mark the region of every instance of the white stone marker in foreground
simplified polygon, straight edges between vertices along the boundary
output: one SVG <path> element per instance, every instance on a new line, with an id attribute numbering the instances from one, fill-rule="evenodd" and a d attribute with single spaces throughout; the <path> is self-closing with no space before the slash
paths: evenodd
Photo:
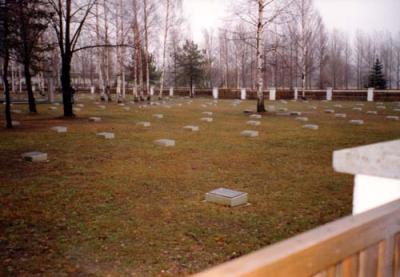
<path id="1" fill-rule="evenodd" d="M 153 114 L 153 117 L 159 119 L 163 119 L 164 117 L 164 115 L 162 114 Z"/>
<path id="2" fill-rule="evenodd" d="M 302 126 L 304 127 L 302 128 L 314 130 L 318 130 L 319 128 L 319 126 L 314 124 L 307 124 Z"/>
<path id="3" fill-rule="evenodd" d="M 160 146 L 169 147 L 174 147 L 175 145 L 175 140 L 165 139 L 161 139 L 159 140 L 155 140 L 154 143 Z"/>
<path id="4" fill-rule="evenodd" d="M 333 91 L 333 90 L 330 86 L 328 89 L 327 87 L 326 96 L 326 100 L 328 101 L 332 101 Z"/>
<path id="5" fill-rule="evenodd" d="M 91 122 L 100 122 L 101 120 L 101 118 L 99 117 L 90 117 L 89 120 Z"/>
<path id="6" fill-rule="evenodd" d="M 212 94 L 214 99 L 218 99 L 219 95 L 219 92 L 217 87 L 214 87 L 212 91 Z"/>
<path id="7" fill-rule="evenodd" d="M 145 127 L 150 127 L 151 125 L 151 123 L 149 122 L 137 122 L 137 126 L 138 125 Z"/>
<path id="8" fill-rule="evenodd" d="M 186 126 L 182 127 L 187 130 L 189 130 L 193 132 L 195 132 L 199 131 L 199 127 L 197 126 L 191 125 Z"/>
<path id="9" fill-rule="evenodd" d="M 363 125 L 364 123 L 364 121 L 362 120 L 350 120 L 349 123 L 353 125 Z"/>
<path id="10" fill-rule="evenodd" d="M 344 113 L 337 113 L 336 115 L 335 113 L 335 118 L 345 118 L 348 116 Z"/>
<path id="11" fill-rule="evenodd" d="M 275 101 L 276 99 L 276 88 L 271 88 L 269 91 L 269 100 L 271 101 Z"/>
<path id="12" fill-rule="evenodd" d="M 203 112 L 202 114 L 204 115 L 211 116 L 213 115 L 213 112 Z"/>
<path id="13" fill-rule="evenodd" d="M 220 188 L 213 190 L 205 194 L 205 201 L 208 202 L 233 207 L 245 204 L 248 202 L 248 194 L 244 192 L 236 191 L 224 188 Z"/>
<path id="14" fill-rule="evenodd" d="M 96 136 L 103 137 L 105 139 L 114 139 L 115 137 L 114 133 L 108 132 L 101 132 L 96 134 L 98 135 Z"/>
<path id="15" fill-rule="evenodd" d="M 172 97 L 174 96 L 174 88 L 172 87 L 170 87 L 169 92 L 169 96 Z"/>
<path id="16" fill-rule="evenodd" d="M 200 119 L 202 121 L 209 122 L 213 122 L 213 118 L 208 117 L 205 117 Z"/>
<path id="17" fill-rule="evenodd" d="M 61 126 L 57 126 L 53 127 L 50 129 L 58 133 L 66 133 L 67 131 L 67 127 Z"/>
<path id="18" fill-rule="evenodd" d="M 399 121 L 398 120 L 400 119 L 399 116 L 386 116 L 386 119 L 391 120 Z"/>
<path id="19" fill-rule="evenodd" d="M 358 111 L 362 111 L 362 108 L 360 107 L 354 107 L 353 110 Z"/>
<path id="20" fill-rule="evenodd" d="M 294 89 L 294 100 L 298 100 L 298 89 L 296 86 Z"/>
<path id="21" fill-rule="evenodd" d="M 367 99 L 368 102 L 373 102 L 374 100 L 374 88 L 368 88 Z"/>
<path id="22" fill-rule="evenodd" d="M 400 140 L 392 141 L 353 148 L 335 151 L 333 155 L 333 166 L 335 171 L 355 175 L 353 205 L 353 215 L 358 214 L 388 203 L 400 198 Z"/>
<path id="23" fill-rule="evenodd" d="M 331 109 L 327 109 L 326 108 L 325 113 L 331 113 L 329 114 L 335 113 L 335 110 Z"/>
<path id="24" fill-rule="evenodd" d="M 246 90 L 247 89 L 243 88 L 241 90 L 241 95 L 240 99 L 242 100 L 246 100 Z"/>
<path id="25" fill-rule="evenodd" d="M 308 120 L 308 117 L 297 117 L 296 119 L 297 121 L 308 122 L 309 118 Z"/>
<path id="26" fill-rule="evenodd" d="M 35 162 L 42 162 L 47 161 L 48 155 L 47 157 L 47 153 L 40 152 L 34 151 L 35 152 L 30 152 L 22 154 L 22 158 L 26 161 Z"/>
<path id="27" fill-rule="evenodd" d="M 251 121 L 247 121 L 247 125 L 256 126 L 258 126 L 262 123 L 260 121 L 250 120 Z"/>
<path id="28" fill-rule="evenodd" d="M 367 111 L 367 114 L 371 114 L 376 115 L 379 113 L 376 111 Z"/>
<path id="29" fill-rule="evenodd" d="M 246 130 L 241 132 L 241 136 L 250 137 L 255 137 L 259 136 L 259 132 L 257 131 L 250 130 Z"/>

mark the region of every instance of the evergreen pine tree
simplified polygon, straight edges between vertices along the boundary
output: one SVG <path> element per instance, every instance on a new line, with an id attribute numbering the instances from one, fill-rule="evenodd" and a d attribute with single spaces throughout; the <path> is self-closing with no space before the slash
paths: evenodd
<path id="1" fill-rule="evenodd" d="M 385 78 L 382 70 L 383 68 L 383 66 L 379 59 L 376 59 L 376 61 L 372 69 L 369 77 L 368 86 L 369 87 L 377 89 L 386 89 L 386 82 L 387 82 Z"/>

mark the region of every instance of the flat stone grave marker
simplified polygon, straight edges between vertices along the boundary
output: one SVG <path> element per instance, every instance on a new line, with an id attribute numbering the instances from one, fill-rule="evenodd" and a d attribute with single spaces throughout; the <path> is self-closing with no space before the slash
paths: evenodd
<path id="1" fill-rule="evenodd" d="M 150 122 L 140 121 L 142 122 L 137 122 L 137 125 L 144 127 L 150 127 L 151 125 L 151 123 Z"/>
<path id="2" fill-rule="evenodd" d="M 208 117 L 205 117 L 200 119 L 202 121 L 209 122 L 213 122 L 213 118 Z"/>
<path id="3" fill-rule="evenodd" d="M 102 105 L 99 105 L 98 108 L 101 109 L 106 109 L 106 106 Z"/>
<path id="4" fill-rule="evenodd" d="M 308 117 L 296 117 L 296 119 L 297 121 L 308 122 L 309 118 L 308 120 Z"/>
<path id="5" fill-rule="evenodd" d="M 363 107 L 365 105 L 362 103 L 357 103 L 354 105 Z"/>
<path id="6" fill-rule="evenodd" d="M 305 124 L 307 125 L 303 125 L 304 130 L 305 129 L 318 130 L 319 128 L 319 126 L 314 124 Z"/>
<path id="7" fill-rule="evenodd" d="M 77 112 L 81 111 L 81 108 L 73 108 L 73 111 Z"/>
<path id="8" fill-rule="evenodd" d="M 335 104 L 334 107 L 338 108 L 342 108 L 344 107 L 340 104 Z"/>
<path id="9" fill-rule="evenodd" d="M 11 113 L 20 114 L 22 113 L 22 111 L 18 109 L 15 109 L 11 111 L 13 112 Z"/>
<path id="10" fill-rule="evenodd" d="M 22 158 L 26 161 L 35 162 L 42 162 L 47 161 L 48 155 L 47 157 L 47 153 L 46 153 L 35 151 L 31 152 L 29 152 L 22 154 Z"/>
<path id="11" fill-rule="evenodd" d="M 362 108 L 358 107 L 354 107 L 353 110 L 358 111 L 362 111 Z"/>
<path id="12" fill-rule="evenodd" d="M 255 137 L 259 136 L 259 132 L 257 131 L 250 130 L 246 130 L 241 132 L 241 136 L 250 137 Z"/>
<path id="13" fill-rule="evenodd" d="M 129 107 L 124 107 L 122 108 L 126 111 L 130 111 L 132 109 Z"/>
<path id="14" fill-rule="evenodd" d="M 391 120 L 399 121 L 397 120 L 399 120 L 399 116 L 386 116 L 386 119 Z"/>
<path id="15" fill-rule="evenodd" d="M 213 112 L 207 112 L 209 111 L 205 112 L 202 112 L 203 115 L 212 116 L 213 114 Z"/>
<path id="16" fill-rule="evenodd" d="M 80 108 L 83 108 L 84 106 L 84 104 L 77 104 L 76 106 Z"/>
<path id="17" fill-rule="evenodd" d="M 379 113 L 376 111 L 367 111 L 367 114 L 371 114 L 376 115 Z"/>
<path id="18" fill-rule="evenodd" d="M 195 132 L 199 131 L 199 127 L 197 126 L 191 125 L 186 126 L 182 127 L 187 130 L 189 130 L 193 132 Z"/>
<path id="19" fill-rule="evenodd" d="M 335 117 L 338 118 L 345 118 L 348 116 L 346 114 L 342 113 L 339 113 L 335 114 Z"/>
<path id="20" fill-rule="evenodd" d="M 385 107 L 387 106 L 376 106 L 377 109 L 382 109 L 382 110 L 387 108 Z"/>
<path id="21" fill-rule="evenodd" d="M 290 115 L 293 116 L 301 116 L 302 114 L 302 113 L 297 111 L 294 111 L 290 112 Z"/>
<path id="22" fill-rule="evenodd" d="M 175 140 L 165 139 L 158 139 L 160 140 L 156 140 L 153 142 L 157 145 L 167 147 L 174 147 L 176 143 L 175 144 Z"/>
<path id="23" fill-rule="evenodd" d="M 14 127 L 19 126 L 22 124 L 18 121 L 12 121 L 12 126 Z M 5 128 L 7 124 L 5 121 L 4 124 Z"/>
<path id="24" fill-rule="evenodd" d="M 275 115 L 278 116 L 291 116 L 291 113 L 289 112 L 276 112 Z"/>
<path id="25" fill-rule="evenodd" d="M 52 105 L 59 106 L 60 106 L 60 103 L 55 103 Z"/>
<path id="26" fill-rule="evenodd" d="M 278 112 L 279 111 L 282 112 L 286 112 L 289 110 L 286 108 L 279 108 Z"/>
<path id="27" fill-rule="evenodd" d="M 289 103 L 288 102 L 284 100 L 281 100 L 280 103 L 285 104 L 285 105 Z"/>
<path id="28" fill-rule="evenodd" d="M 349 123 L 353 125 L 363 125 L 364 123 L 364 121 L 362 120 L 350 120 Z"/>
<path id="29" fill-rule="evenodd" d="M 329 114 L 335 113 L 335 110 L 331 109 L 325 109 L 325 113 L 331 113 Z"/>
<path id="30" fill-rule="evenodd" d="M 247 125 L 258 126 L 262 123 L 260 121 L 250 120 L 251 121 L 247 121 Z"/>
<path id="31" fill-rule="evenodd" d="M 58 133 L 66 133 L 67 131 L 67 127 L 61 126 L 57 126 L 53 127 L 50 129 Z"/>
<path id="32" fill-rule="evenodd" d="M 96 134 L 98 135 L 96 136 L 103 137 L 105 139 L 114 139 L 115 137 L 114 133 L 108 132 L 101 132 Z"/>
<path id="33" fill-rule="evenodd" d="M 262 115 L 257 114 L 254 114 L 250 115 L 250 118 L 257 119 L 261 119 L 262 117 Z"/>
<path id="34" fill-rule="evenodd" d="M 57 110 L 59 108 L 55 107 L 51 106 L 53 107 L 49 107 L 49 110 Z"/>
<path id="35" fill-rule="evenodd" d="M 159 119 L 163 119 L 164 117 L 164 115 L 162 114 L 153 114 L 153 117 Z"/>
<path id="36" fill-rule="evenodd" d="M 400 112 L 400 109 L 395 109 L 392 111 L 399 112 Z"/>
<path id="37" fill-rule="evenodd" d="M 101 118 L 99 117 L 90 117 L 89 120 L 91 122 L 100 122 L 101 120 Z"/>
<path id="38" fill-rule="evenodd" d="M 205 194 L 205 200 L 206 202 L 218 204 L 233 207 L 246 204 L 248 201 L 248 194 L 244 192 L 236 191 L 224 188 L 219 188 L 214 190 L 213 190 Z"/>
<path id="39" fill-rule="evenodd" d="M 309 106 L 309 109 L 316 110 L 318 108 L 315 106 Z"/>
<path id="40" fill-rule="evenodd" d="M 118 105 L 122 107 L 126 106 L 125 105 L 124 103 L 119 103 Z"/>

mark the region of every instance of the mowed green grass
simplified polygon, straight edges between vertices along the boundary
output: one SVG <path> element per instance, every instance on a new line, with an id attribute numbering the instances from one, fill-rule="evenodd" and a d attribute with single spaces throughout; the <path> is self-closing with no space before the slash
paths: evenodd
<path id="1" fill-rule="evenodd" d="M 242 111 L 255 108 L 255 101 L 246 101 L 234 108 L 232 100 L 220 100 L 216 106 L 201 107 L 211 99 L 195 99 L 192 104 L 187 104 L 188 99 L 179 98 L 168 102 L 173 107 L 153 106 L 143 109 L 128 103 L 132 111 L 126 111 L 115 103 L 107 104 L 107 110 L 99 110 L 92 100 L 82 98 L 79 102 L 86 105 L 74 120 L 61 119 L 62 110 L 50 111 L 48 105 L 39 105 L 39 115 L 27 115 L 25 105 L 14 105 L 12 109 L 22 109 L 25 113 L 14 115 L 14 120 L 20 120 L 22 125 L 12 130 L 0 129 L 0 275 L 22 275 L 37 274 L 51 276 L 76 275 L 94 275 L 173 276 L 194 273 L 258 249 L 351 213 L 353 176 L 335 173 L 332 167 L 332 151 L 340 149 L 400 138 L 400 122 L 386 120 L 384 116 L 396 114 L 397 103 L 385 103 L 387 110 L 379 110 L 379 115 L 367 115 L 366 111 L 375 109 L 376 103 L 365 103 L 362 112 L 351 110 L 357 102 L 311 102 L 265 103 L 301 112 L 310 119 L 309 123 L 320 125 L 319 131 L 302 129 L 303 124 L 292 117 L 280 117 L 268 113 L 263 115 L 261 127 L 246 126 L 249 117 Z M 224 207 L 204 202 L 204 193 L 219 186 L 248 192 L 250 205 L 234 208 Z M 29 163 L 21 160 L 21 154 L 30 151 L 48 152 L 49 163 Z M 324 109 L 333 108 L 334 104 L 342 104 L 344 108 L 334 108 L 338 112 L 348 114 L 348 119 L 337 119 L 331 114 L 324 113 Z M 176 139 L 176 147 L 166 148 L 156 146 L 153 141 L 160 138 Z M 113 140 L 106 140 L 96 137 L 96 132 L 113 131 L 117 137 Z M 247 129 L 260 131 L 260 136 L 256 138 L 241 137 L 240 132 Z M 204 111 L 213 111 L 214 123 L 207 123 L 199 121 Z M 68 134 L 59 134 L 50 130 L 51 126 L 68 126 Z M 351 119 L 364 119 L 365 126 L 352 126 L 347 122 Z M 200 132 L 190 132 L 183 129 L 184 125 L 199 125 Z M 152 121 L 150 129 L 137 126 L 136 121 Z M 87 122 L 89 116 L 101 116 L 103 121 L 99 123 Z M 151 116 L 156 113 L 164 113 L 164 119 L 159 120 Z M 309 106 L 317 106 L 317 110 L 311 110 Z"/>

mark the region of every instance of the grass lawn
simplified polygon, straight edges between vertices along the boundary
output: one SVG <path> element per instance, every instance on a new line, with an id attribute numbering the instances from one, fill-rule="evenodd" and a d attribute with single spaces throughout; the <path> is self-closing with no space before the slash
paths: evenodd
<path id="1" fill-rule="evenodd" d="M 394 110 L 400 105 L 386 102 L 386 110 L 378 110 L 378 115 L 365 114 L 370 110 L 376 110 L 376 103 L 364 103 L 363 111 L 352 110 L 356 102 L 265 103 L 301 112 L 310 119 L 309 124 L 319 124 L 320 129 L 316 131 L 301 128 L 303 122 L 296 121 L 295 117 L 277 116 L 272 113 L 264 114 L 259 127 L 245 125 L 249 117 L 242 111 L 255 108 L 255 101 L 245 101 L 234 108 L 232 100 L 220 100 L 217 105 L 201 106 L 213 101 L 209 99 L 197 99 L 187 105 L 188 99 L 178 98 L 167 103 L 173 107 L 155 106 L 140 109 L 138 104 L 126 104 L 132 110 L 126 111 L 115 103 L 107 104 L 106 110 L 101 110 L 86 96 L 78 101 L 85 105 L 74 120 L 66 120 L 59 117 L 62 113 L 61 106 L 55 111 L 49 110 L 50 105 L 38 105 L 39 115 L 28 115 L 26 105 L 14 105 L 12 109 L 21 109 L 24 113 L 13 115 L 22 125 L 12 130 L 0 129 L 0 275 L 95 275 L 172 276 L 193 273 L 242 255 L 351 213 L 352 176 L 335 173 L 332 168 L 332 151 L 340 149 L 400 138 L 400 121 L 388 121 L 384 116 L 400 114 Z M 224 187 L 248 192 L 250 205 L 231 208 L 203 202 L 205 192 L 220 187 Z M 31 151 L 47 152 L 50 160 L 44 163 L 23 162 L 20 154 Z M 153 141 L 161 138 L 176 139 L 176 147 L 166 148 L 154 145 Z M 113 140 L 106 140 L 96 137 L 96 132 L 113 131 L 117 137 Z M 261 136 L 254 138 L 240 137 L 242 130 L 258 130 Z M 210 123 L 200 121 L 203 111 L 213 111 L 214 122 Z M 324 111 L 328 107 L 339 113 L 347 113 L 347 119 L 338 119 Z M 59 134 L 49 129 L 55 126 L 68 126 L 68 134 Z M 348 123 L 350 119 L 364 119 L 365 126 L 353 126 Z M 190 132 L 182 128 L 186 125 L 199 125 L 200 132 Z M 88 122 L 89 116 L 100 116 L 103 120 L 98 123 Z M 135 124 L 139 121 L 152 121 L 149 129 Z M 164 113 L 164 119 L 153 118 L 154 113 Z M 1 105 L 2 124 L 4 109 Z M 340 103 L 342 108 L 332 107 Z"/>

